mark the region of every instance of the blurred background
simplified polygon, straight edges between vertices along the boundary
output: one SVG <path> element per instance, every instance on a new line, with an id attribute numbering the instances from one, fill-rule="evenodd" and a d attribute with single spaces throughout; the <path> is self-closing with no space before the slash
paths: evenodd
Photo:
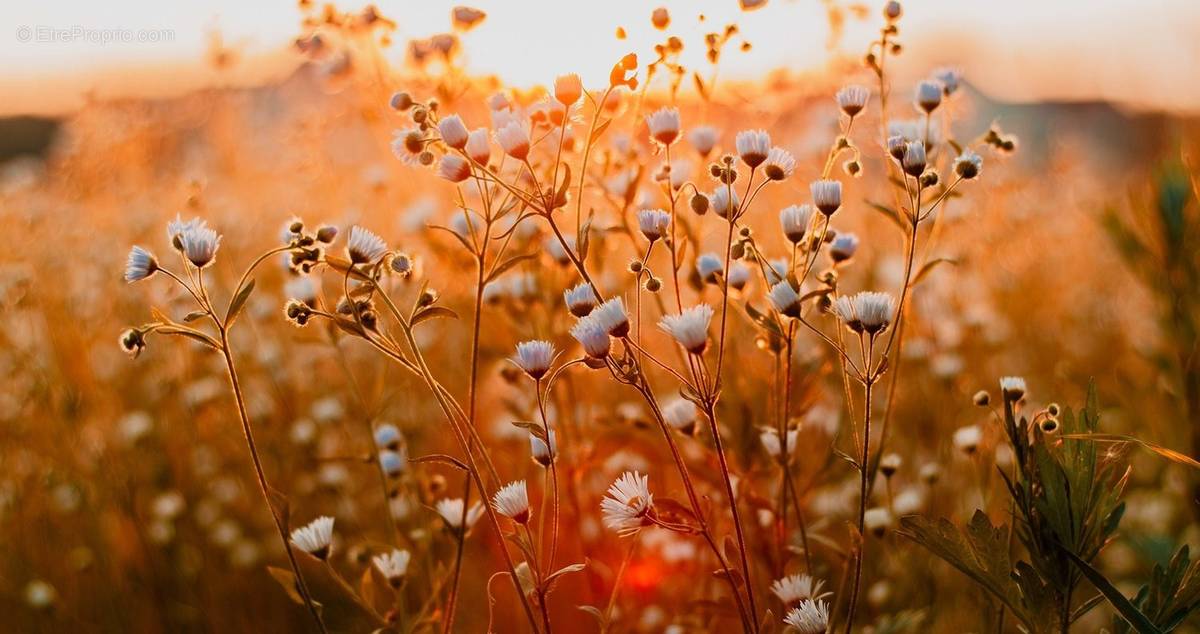
<path id="1" fill-rule="evenodd" d="M 873 83 L 860 60 L 880 28 L 880 5 L 832 0 L 703 1 L 477 2 L 478 20 L 455 19 L 455 3 L 398 1 L 366 5 L 216 0 L 206 3 L 46 2 L 7 7 L 0 54 L 0 217 L 11 235 L 0 272 L 0 608 L 11 631 L 302 631 L 309 623 L 264 570 L 284 560 L 252 481 L 219 364 L 195 349 L 164 341 L 132 364 L 115 343 L 123 326 L 148 321 L 147 303 L 184 313 L 185 299 L 161 283 L 126 287 L 120 275 L 130 243 L 166 251 L 164 223 L 178 214 L 202 216 L 224 233 L 215 282 L 227 290 L 244 262 L 277 242 L 279 226 L 292 215 L 342 226 L 360 222 L 423 259 L 425 273 L 453 307 L 469 306 L 471 284 L 453 242 L 425 228 L 449 217 L 452 187 L 391 155 L 391 132 L 406 125 L 387 104 L 396 89 L 438 98 L 451 110 L 482 123 L 486 97 L 502 87 L 527 104 L 559 73 L 579 72 L 588 88 L 604 88 L 612 63 L 630 51 L 651 62 L 664 33 L 650 22 L 655 6 L 670 10 L 669 32 L 685 42 L 681 63 L 702 70 L 710 95 L 685 81 L 676 97 L 687 127 L 700 120 L 720 128 L 725 148 L 739 129 L 763 127 L 802 164 L 794 181 L 765 196 L 751 223 L 774 228 L 776 211 L 808 190 L 839 116 L 831 96 L 846 82 Z M 1017 152 L 986 158 L 987 191 L 950 204 L 933 256 L 955 260 L 922 284 L 893 431 L 924 513 L 961 520 L 980 505 L 1003 517 L 999 485 L 950 449 L 952 430 L 986 420 L 969 397 L 1007 373 L 1026 376 L 1034 403 L 1081 403 L 1089 380 L 1097 383 L 1107 431 L 1131 434 L 1194 456 L 1200 447 L 1200 216 L 1196 200 L 1200 138 L 1200 3 L 1184 0 L 1082 2 L 913 0 L 904 4 L 900 54 L 889 69 L 897 112 L 908 112 L 912 84 L 942 65 L 962 70 L 962 99 L 953 103 L 955 137 L 974 138 L 994 125 L 1017 140 Z M 449 553 L 426 506 L 439 496 L 462 494 L 458 476 L 427 467 L 404 476 L 411 493 L 384 503 L 360 421 L 392 421 L 404 430 L 411 455 L 453 450 L 437 427 L 441 416 L 417 384 L 365 350 L 324 333 L 294 330 L 282 320 L 284 274 L 276 270 L 262 279 L 237 340 L 268 469 L 300 519 L 337 515 L 341 562 L 358 576 L 387 533 L 375 517 L 388 513 L 429 550 L 427 570 L 442 570 Z M 1122 536 L 1102 557 L 1107 572 L 1134 585 L 1181 543 L 1200 543 L 1195 472 L 1136 451 Z M 908 546 L 882 561 L 868 596 L 875 615 L 894 615 L 957 592 L 963 599 L 937 616 L 935 631 L 967 631 L 984 600 L 950 569 Z M 502 361 L 549 309 L 506 298 L 490 314 L 481 393 L 498 417 L 490 436 L 515 473 L 539 477 L 509 419 L 527 407 L 501 375 Z M 610 387 L 579 395 L 597 429 L 584 503 L 593 509 L 614 472 L 659 460 L 635 411 L 616 407 L 630 397 Z M 844 223 L 868 244 L 851 273 L 855 285 L 895 283 L 903 263 L 894 229 L 866 203 L 887 197 L 886 183 L 862 183 Z M 650 544 L 631 576 L 631 597 L 648 609 L 625 629 L 657 633 L 688 607 L 662 580 L 687 571 L 687 558 L 663 544 Z M 478 568 L 464 584 L 460 631 L 484 631 L 487 577 L 501 566 L 497 554 L 477 535 L 469 547 Z M 806 462 L 809 504 L 831 535 L 847 515 L 845 479 L 823 476 L 824 457 Z M 819 357 L 816 340 L 799 357 L 813 412 L 838 425 L 837 376 Z M 609 579 L 624 552 L 595 525 L 579 522 L 579 547 Z M 436 352 L 457 389 L 469 334 L 461 324 L 438 333 Z M 337 631 L 369 631 L 330 583 L 316 582 Z M 958 476 L 952 496 L 922 487 L 915 471 L 929 461 Z M 548 260 L 526 270 L 553 297 L 569 277 Z M 736 25 L 717 67 L 705 59 L 704 35 Z M 733 445 L 739 463 L 752 465 L 759 450 L 752 432 Z M 751 408 L 765 387 L 747 379 L 731 402 Z M 579 584 L 561 592 L 581 603 L 604 584 Z M 520 623 L 514 605 L 497 605 L 501 623 Z M 650 101 L 668 100 L 661 81 L 648 92 Z M 740 352 L 756 359 L 749 337 Z M 617 264 L 630 255 L 611 245 Z"/>

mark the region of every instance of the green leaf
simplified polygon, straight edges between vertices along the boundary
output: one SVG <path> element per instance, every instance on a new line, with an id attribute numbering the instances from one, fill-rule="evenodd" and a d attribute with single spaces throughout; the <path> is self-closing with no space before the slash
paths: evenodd
<path id="1" fill-rule="evenodd" d="M 227 311 L 225 320 L 227 329 L 230 326 L 244 307 L 247 300 L 255 287 L 255 281 L 252 277 L 248 282 L 237 294 L 231 302 Z"/>
<path id="2" fill-rule="evenodd" d="M 1162 630 L 1157 627 L 1114 586 L 1097 570 L 1077 555 L 1064 547 L 1061 551 L 1076 565 L 1083 574 L 1104 596 L 1123 618 L 1140 634 L 1162 634 Z"/>

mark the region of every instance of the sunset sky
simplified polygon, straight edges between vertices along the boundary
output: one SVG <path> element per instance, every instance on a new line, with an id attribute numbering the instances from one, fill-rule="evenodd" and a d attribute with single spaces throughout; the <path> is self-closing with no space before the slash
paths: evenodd
<path id="1" fill-rule="evenodd" d="M 1189 0 L 1057 0 L 1011 0 L 1002 3 L 949 0 L 909 0 L 901 24 L 903 41 L 910 45 L 904 60 L 918 73 L 930 66 L 953 64 L 986 93 L 1005 100 L 1104 99 L 1145 107 L 1200 112 L 1200 2 Z M 299 13 L 293 0 L 210 0 L 206 2 L 66 2 L 60 0 L 9 6 L 6 32 L 0 33 L 0 88 L 9 96 L 0 107 L 3 113 L 53 111 L 76 107 L 83 93 L 168 95 L 211 83 L 260 81 L 295 62 L 280 53 L 299 32 Z M 670 30 L 691 44 L 685 61 L 696 62 L 703 52 L 698 44 L 703 33 L 736 20 L 754 50 L 731 55 L 721 64 L 724 75 L 748 78 L 780 66 L 798 70 L 817 68 L 830 56 L 825 46 L 829 31 L 825 5 L 817 0 L 770 0 L 764 9 L 742 14 L 736 0 L 687 0 L 531 1 L 480 0 L 470 4 L 489 13 L 487 21 L 464 37 L 469 70 L 497 75 L 520 86 L 547 82 L 560 72 L 576 71 L 592 84 L 603 82 L 613 61 L 631 50 L 645 54 L 662 36 L 649 25 L 652 7 L 666 6 L 674 17 Z M 459 2 L 384 0 L 378 3 L 383 14 L 398 21 L 397 41 L 448 30 L 450 9 Z M 847 13 L 846 32 L 836 52 L 859 55 L 879 25 L 879 2 L 870 2 L 866 21 Z M 222 78 L 204 67 L 203 58 L 213 31 L 242 54 L 243 66 Z M 101 42 L 106 30 L 147 31 L 154 42 Z M 613 34 L 620 25 L 630 37 L 620 42 Z M 357 9 L 358 4 L 341 4 L 342 10 Z M 392 53 L 398 58 L 403 48 L 394 44 Z"/>

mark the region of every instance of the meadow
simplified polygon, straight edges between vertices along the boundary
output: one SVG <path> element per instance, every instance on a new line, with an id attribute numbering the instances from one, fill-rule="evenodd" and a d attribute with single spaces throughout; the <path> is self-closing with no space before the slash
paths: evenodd
<path id="1" fill-rule="evenodd" d="M 11 233 L 0 280 L 0 603 L 9 632 L 874 632 L 1194 632 L 1200 569 L 1187 548 L 1200 543 L 1200 299 L 1200 132 L 1192 118 L 1077 104 L 1004 105 L 989 99 L 955 68 L 930 68 L 918 81 L 896 81 L 888 70 L 904 55 L 906 7 L 891 1 L 862 11 L 879 35 L 861 58 L 836 60 L 821 72 L 725 80 L 717 70 L 744 45 L 736 25 L 714 25 L 702 42 L 672 37 L 672 22 L 695 17 L 646 11 L 662 43 L 615 60 L 606 84 L 588 85 L 568 68 L 547 70 L 554 81 L 531 89 L 462 71 L 458 34 L 488 25 L 485 14 L 457 7 L 448 33 L 407 42 L 407 64 L 392 65 L 377 51 L 392 22 L 378 13 L 301 5 L 306 21 L 293 52 L 305 61 L 284 81 L 256 87 L 215 87 L 171 99 L 99 99 L 65 118 L 47 155 L 0 165 L 0 215 Z M 684 47 L 704 48 L 708 65 L 692 69 L 679 60 Z"/>

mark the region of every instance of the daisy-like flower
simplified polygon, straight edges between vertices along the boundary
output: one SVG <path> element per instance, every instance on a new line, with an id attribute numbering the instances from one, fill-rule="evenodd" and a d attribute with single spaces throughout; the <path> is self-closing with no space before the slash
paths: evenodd
<path id="1" fill-rule="evenodd" d="M 527 158 L 530 148 L 530 141 L 529 136 L 523 125 L 516 121 L 512 121 L 497 130 L 496 139 L 505 153 L 521 162 Z"/>
<path id="2" fill-rule="evenodd" d="M 653 507 L 653 499 L 648 487 L 648 477 L 637 472 L 625 472 L 608 488 L 607 495 L 602 501 L 601 507 L 604 525 L 624 537 L 637 533 L 643 526 L 653 524 L 647 517 Z"/>
<path id="3" fill-rule="evenodd" d="M 317 294 L 315 285 L 310 277 L 295 277 L 284 284 L 284 295 L 290 299 L 294 299 L 311 307 L 316 305 Z"/>
<path id="4" fill-rule="evenodd" d="M 146 279 L 152 276 L 159 268 L 156 258 L 150 251 L 139 246 L 133 246 L 127 258 L 124 274 L 124 278 L 127 283 L 130 283 Z"/>
<path id="5" fill-rule="evenodd" d="M 438 129 L 443 141 L 449 146 L 455 149 L 460 150 L 464 149 L 468 140 L 469 133 L 467 128 L 458 114 L 445 117 L 438 122 Z"/>
<path id="6" fill-rule="evenodd" d="M 611 341 L 608 333 L 604 327 L 600 325 L 597 319 L 593 316 L 588 316 L 577 322 L 571 329 L 571 335 L 582 345 L 587 356 L 592 359 L 603 359 L 608 356 L 611 346 Z"/>
<path id="7" fill-rule="evenodd" d="M 1002 394 L 1007 400 L 1018 401 L 1026 395 L 1027 386 L 1024 378 L 1015 376 L 1007 376 L 1000 379 L 1000 386 Z"/>
<path id="8" fill-rule="evenodd" d="M 842 203 L 842 182 L 834 180 L 819 180 L 810 183 L 810 190 L 814 205 L 826 216 L 832 216 L 840 207 Z"/>
<path id="9" fill-rule="evenodd" d="M 750 267 L 740 261 L 735 261 L 731 263 L 728 275 L 728 285 L 736 290 L 743 290 L 752 278 L 752 272 Z"/>
<path id="10" fill-rule="evenodd" d="M 550 428 L 549 435 L 549 445 L 536 435 L 530 434 L 531 457 L 533 461 L 544 468 L 549 467 L 552 461 L 557 460 L 557 446 L 555 430 Z"/>
<path id="11" fill-rule="evenodd" d="M 767 160 L 771 147 L 770 135 L 766 131 L 761 130 L 747 130 L 739 132 L 735 138 L 735 147 L 740 158 L 748 167 L 755 168 Z"/>
<path id="12" fill-rule="evenodd" d="M 848 85 L 839 90 L 836 94 L 836 100 L 839 107 L 845 114 L 852 118 L 858 114 L 864 109 L 869 97 L 869 91 L 866 87 L 859 85 Z"/>
<path id="13" fill-rule="evenodd" d="M 830 245 L 830 257 L 836 265 L 852 258 L 856 253 L 859 243 L 858 237 L 852 233 L 838 233 Z"/>
<path id="14" fill-rule="evenodd" d="M 723 273 L 723 263 L 720 257 L 714 253 L 704 253 L 697 258 L 696 265 L 697 273 L 703 282 L 712 284 L 716 284 Z"/>
<path id="15" fill-rule="evenodd" d="M 520 342 L 516 347 L 516 357 L 512 360 L 532 378 L 536 381 L 541 379 L 549 369 L 554 357 L 554 347 L 549 341 L 539 340 Z"/>
<path id="16" fill-rule="evenodd" d="M 736 213 L 740 207 L 740 198 L 736 192 L 731 192 L 731 188 L 723 185 L 715 188 L 712 194 L 708 196 L 709 202 L 709 206 L 720 218 L 729 219 L 732 213 Z"/>
<path id="17" fill-rule="evenodd" d="M 956 158 L 954 162 L 954 170 L 957 175 L 964 180 L 968 180 L 976 178 L 981 173 L 983 160 L 981 156 L 971 150 L 966 150 Z"/>
<path id="18" fill-rule="evenodd" d="M 579 100 L 582 95 L 583 89 L 580 77 L 576 74 L 564 74 L 557 77 L 555 81 L 554 92 L 555 98 L 564 106 L 569 107 Z"/>
<path id="19" fill-rule="evenodd" d="M 556 236 L 548 236 L 544 242 L 544 246 L 546 251 L 556 263 L 562 266 L 567 266 L 571 264 L 571 255 L 567 250 L 568 246 L 573 251 L 575 248 L 575 238 L 572 236 L 565 236 L 566 247 Z"/>
<path id="20" fill-rule="evenodd" d="M 763 166 L 764 173 L 769 180 L 776 181 L 781 181 L 790 177 L 795 172 L 795 159 L 790 153 L 779 147 L 773 147 L 769 152 L 766 160 Z"/>
<path id="21" fill-rule="evenodd" d="M 659 209 L 647 209 L 639 211 L 638 216 L 638 220 L 639 228 L 645 237 L 652 243 L 662 237 L 666 233 L 670 223 L 670 215 L 666 211 Z"/>
<path id="22" fill-rule="evenodd" d="M 706 304 L 700 304 L 685 310 L 678 315 L 667 315 L 660 320 L 659 327 L 670 335 L 690 353 L 697 355 L 703 354 L 708 344 L 708 328 L 714 313 L 713 308 Z"/>
<path id="23" fill-rule="evenodd" d="M 790 611 L 785 618 L 785 623 L 797 630 L 798 634 L 827 634 L 829 621 L 829 605 L 823 600 L 808 599 L 801 602 L 800 605 Z"/>
<path id="24" fill-rule="evenodd" d="M 865 530 L 880 538 L 893 526 L 894 519 L 891 513 L 888 509 L 880 507 L 865 510 L 864 519 L 864 526 Z"/>
<path id="25" fill-rule="evenodd" d="M 386 243 L 378 236 L 372 232 L 359 226 L 354 226 L 351 230 L 347 246 L 348 253 L 352 263 L 357 264 L 363 264 L 374 263 L 385 255 L 388 250 Z"/>
<path id="26" fill-rule="evenodd" d="M 780 460 L 783 453 L 783 449 L 780 436 L 777 430 L 773 428 L 764 428 L 760 434 L 760 441 L 768 455 L 778 461 Z M 799 431 L 795 429 L 790 429 L 786 433 L 787 456 L 789 460 L 795 452 L 798 439 Z"/>
<path id="27" fill-rule="evenodd" d="M 849 329 L 856 333 L 864 331 L 870 335 L 874 336 L 885 330 L 891 323 L 895 307 L 894 297 L 888 293 L 863 291 L 851 296 L 840 296 L 834 306 L 835 311 Z"/>
<path id="28" fill-rule="evenodd" d="M 219 247 L 221 237 L 203 221 L 195 219 L 184 226 L 177 236 L 179 246 L 188 260 L 198 268 L 203 268 L 211 264 Z"/>
<path id="29" fill-rule="evenodd" d="M 456 531 L 462 530 L 465 504 L 463 498 L 443 498 L 436 503 L 435 509 L 449 530 Z M 469 531 L 482 515 L 485 509 L 478 503 L 474 503 L 466 512 L 466 527 Z"/>
<path id="30" fill-rule="evenodd" d="M 570 313 L 576 317 L 584 317 L 588 315 L 595 306 L 595 294 L 590 284 L 586 282 L 581 283 L 564 291 L 564 301 Z"/>
<path id="31" fill-rule="evenodd" d="M 772 286 L 769 293 L 769 299 L 772 305 L 777 311 L 786 316 L 796 318 L 800 317 L 801 307 L 800 296 L 786 279 Z"/>
<path id="32" fill-rule="evenodd" d="M 600 304 L 589 317 L 594 317 L 598 326 L 610 335 L 619 338 L 628 334 L 630 327 L 628 316 L 621 297 L 615 297 Z"/>
<path id="33" fill-rule="evenodd" d="M 941 84 L 944 96 L 949 96 L 956 92 L 962 79 L 961 71 L 948 67 L 942 67 L 934 70 L 933 74 L 933 78 Z"/>
<path id="34" fill-rule="evenodd" d="M 955 448 L 968 455 L 974 454 L 977 450 L 982 440 L 982 431 L 980 427 L 976 425 L 971 425 L 959 428 L 953 433 L 952 442 Z"/>
<path id="35" fill-rule="evenodd" d="M 780 211 L 780 222 L 783 231 L 788 240 L 794 244 L 800 243 L 808 229 L 814 210 L 813 205 L 805 204 L 803 205 L 791 205 Z"/>
<path id="36" fill-rule="evenodd" d="M 400 431 L 395 425 L 389 423 L 385 423 L 376 427 L 373 433 L 374 441 L 378 448 L 394 450 L 398 449 L 402 443 L 403 437 Z"/>
<path id="37" fill-rule="evenodd" d="M 911 176 L 916 177 L 920 176 L 924 171 L 926 166 L 926 149 L 924 143 L 920 141 L 911 141 L 905 144 L 905 150 L 901 162 L 903 168 L 906 173 Z"/>
<path id="38" fill-rule="evenodd" d="M 492 505 L 496 512 L 509 518 L 518 524 L 524 525 L 530 520 L 530 506 L 528 498 L 526 482 L 522 480 L 509 483 L 496 492 L 493 497 Z"/>
<path id="39" fill-rule="evenodd" d="M 399 476 L 404 472 L 406 465 L 404 456 L 400 452 L 387 449 L 380 451 L 378 457 L 381 469 L 389 477 L 395 478 Z"/>
<path id="40" fill-rule="evenodd" d="M 373 557 L 372 561 L 377 570 L 384 576 L 393 588 L 398 588 L 407 572 L 411 557 L 410 553 L 405 550 L 393 549 L 390 553 L 386 553 Z"/>
<path id="41" fill-rule="evenodd" d="M 654 141 L 665 147 L 670 145 L 677 140 L 680 133 L 680 119 L 678 110 L 674 108 L 663 108 L 645 117 L 650 136 Z"/>
<path id="42" fill-rule="evenodd" d="M 320 560 L 326 560 L 331 552 L 331 545 L 333 533 L 334 517 L 322 516 L 314 520 L 307 525 L 296 529 L 291 534 L 291 541 L 296 547 Z"/>
<path id="43" fill-rule="evenodd" d="M 394 130 L 391 146 L 392 153 L 405 164 L 414 164 L 425 149 L 425 138 L 420 130 L 410 129 Z"/>
<path id="44" fill-rule="evenodd" d="M 915 95 L 915 103 L 917 107 L 927 113 L 931 113 L 940 105 L 943 94 L 943 87 L 939 82 L 926 80 L 919 83 L 916 88 Z"/>
<path id="45" fill-rule="evenodd" d="M 491 147 L 487 129 L 485 128 L 478 128 L 470 132 L 464 150 L 469 157 L 476 163 L 480 165 L 487 165 L 490 159 L 491 151 Z"/>
<path id="46" fill-rule="evenodd" d="M 825 581 L 815 579 L 807 574 L 794 574 L 774 581 L 771 586 L 771 590 L 785 606 L 790 606 L 807 599 L 822 599 L 831 593 L 821 593 Z"/>
<path id="47" fill-rule="evenodd" d="M 782 258 L 776 258 L 768 261 L 768 266 L 766 273 L 769 282 L 772 286 L 786 279 L 791 270 L 790 262 L 786 259 Z"/>
<path id="48" fill-rule="evenodd" d="M 719 131 L 715 128 L 711 126 L 700 126 L 690 130 L 687 136 L 687 140 L 702 158 L 706 158 L 711 152 L 715 146 L 719 136 Z"/>
<path id="49" fill-rule="evenodd" d="M 662 407 L 662 416 L 666 423 L 673 428 L 688 436 L 695 435 L 697 428 L 698 411 L 695 404 L 682 398 L 676 398 Z"/>
<path id="50" fill-rule="evenodd" d="M 438 174 L 441 178 L 454 183 L 458 183 L 466 180 L 471 174 L 471 170 L 469 162 L 458 155 L 446 154 L 440 159 L 438 167 Z"/>

